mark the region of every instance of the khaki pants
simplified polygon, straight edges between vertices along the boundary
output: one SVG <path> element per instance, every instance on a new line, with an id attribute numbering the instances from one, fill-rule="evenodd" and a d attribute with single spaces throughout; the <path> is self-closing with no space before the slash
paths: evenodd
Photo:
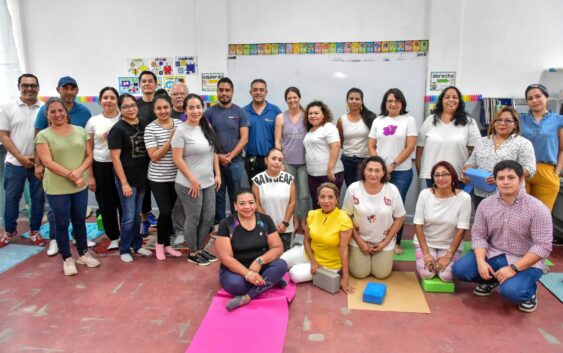
<path id="1" fill-rule="evenodd" d="M 361 252 L 360 247 L 350 246 L 349 259 L 349 269 L 351 275 L 357 278 L 367 278 L 370 274 L 379 279 L 383 279 L 387 277 L 391 274 L 393 265 L 393 250 L 383 251 L 370 255 L 365 255 Z"/>

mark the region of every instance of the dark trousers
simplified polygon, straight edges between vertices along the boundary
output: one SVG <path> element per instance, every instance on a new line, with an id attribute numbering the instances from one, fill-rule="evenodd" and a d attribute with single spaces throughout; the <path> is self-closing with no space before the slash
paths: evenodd
<path id="1" fill-rule="evenodd" d="M 265 160 L 265 156 L 246 156 L 244 160 L 245 164 L 245 169 L 248 177 L 249 185 L 252 185 L 252 178 L 258 174 L 266 170 Z"/>
<path id="2" fill-rule="evenodd" d="M 152 211 L 152 204 L 151 191 L 151 187 L 149 182 L 147 178 L 146 183 L 145 192 L 142 205 L 141 213 L 145 215 Z"/>
<path id="3" fill-rule="evenodd" d="M 172 210 L 176 201 L 177 197 L 175 189 L 175 182 L 159 182 L 149 181 L 149 183 L 153 192 L 159 211 L 157 234 L 157 240 L 158 244 L 163 244 L 166 246 L 170 246 L 170 234 L 172 234 Z"/>
<path id="4" fill-rule="evenodd" d="M 355 156 L 351 157 L 343 155 L 340 157 L 344 167 L 344 177 L 347 187 L 348 187 L 353 183 L 359 180 L 360 177 L 359 172 L 359 168 L 361 164 L 366 158 L 355 157 Z"/>
<path id="5" fill-rule="evenodd" d="M 117 240 L 120 234 L 118 214 L 121 219 L 121 212 L 120 201 L 115 184 L 115 177 L 113 169 L 113 163 L 109 162 L 101 162 L 93 161 L 93 169 L 96 185 L 95 197 L 99 207 L 105 232 L 108 237 L 112 240 Z"/>
<path id="6" fill-rule="evenodd" d="M 396 186 L 401 196 L 404 205 L 406 203 L 406 199 L 408 190 L 411 184 L 413 177 L 413 172 L 412 167 L 410 170 L 400 171 L 395 171 L 391 173 L 391 178 L 390 182 Z M 398 232 L 396 238 L 396 244 L 400 245 L 404 227 L 402 226 Z"/>
<path id="7" fill-rule="evenodd" d="M 262 286 L 256 286 L 246 281 L 244 277 L 229 270 L 224 266 L 220 266 L 220 283 L 224 290 L 234 296 L 241 296 L 247 294 L 253 299 L 259 294 L 267 290 L 278 283 L 282 278 L 288 269 L 287 264 L 283 259 L 277 259 L 263 266 L 260 271 L 260 274 L 266 283 Z"/>
<path id="8" fill-rule="evenodd" d="M 335 184 L 340 191 L 344 180 L 344 172 L 340 172 L 335 174 L 336 181 L 330 181 L 327 176 L 314 176 L 308 175 L 308 183 L 311 197 L 312 201 L 313 209 L 319 209 L 318 201 L 317 188 L 323 183 L 327 182 L 331 182 Z"/>

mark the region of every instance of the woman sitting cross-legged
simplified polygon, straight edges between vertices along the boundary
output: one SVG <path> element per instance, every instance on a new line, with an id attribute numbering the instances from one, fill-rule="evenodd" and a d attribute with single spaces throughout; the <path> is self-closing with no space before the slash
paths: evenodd
<path id="1" fill-rule="evenodd" d="M 221 262 L 220 273 L 220 283 L 224 289 L 235 297 L 228 302 L 226 308 L 230 311 L 247 304 L 259 294 L 269 289 L 273 286 L 285 287 L 287 283 L 282 277 L 287 271 L 287 263 L 279 258 L 283 251 L 283 246 L 280 238 L 276 230 L 276 226 L 269 216 L 256 212 L 256 199 L 251 190 L 246 188 L 241 188 L 236 192 L 234 201 L 236 213 L 222 220 L 218 228 L 215 246 Z"/>
<path id="2" fill-rule="evenodd" d="M 320 209 L 310 211 L 306 220 L 303 225 L 305 232 L 305 241 L 303 246 L 296 246 L 284 253 L 282 257 L 290 268 L 290 277 L 294 283 L 311 281 L 319 266 L 335 272 L 341 271 L 340 288 L 349 294 L 354 289 L 348 286 L 349 275 L 348 260 L 348 244 L 352 233 L 353 223 L 346 213 L 338 208 L 339 190 L 334 183 L 323 183 L 317 188 L 318 202 Z"/>
<path id="3" fill-rule="evenodd" d="M 463 249 L 461 245 L 465 232 L 470 227 L 471 204 L 470 195 L 458 189 L 459 181 L 454 167 L 446 161 L 441 161 L 434 165 L 431 171 L 431 178 L 433 186 L 422 191 L 419 196 L 416 207 L 414 222 L 416 235 L 413 241 L 415 249 L 417 271 L 422 278 L 428 279 L 438 275 L 442 281 L 449 282 L 453 281 L 452 272 L 453 261 L 460 257 Z"/>

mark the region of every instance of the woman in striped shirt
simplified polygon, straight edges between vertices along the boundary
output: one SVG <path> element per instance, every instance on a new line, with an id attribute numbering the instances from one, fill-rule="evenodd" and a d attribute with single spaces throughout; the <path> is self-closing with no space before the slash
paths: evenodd
<path id="1" fill-rule="evenodd" d="M 159 215 L 157 233 L 156 256 L 158 260 L 166 260 L 165 253 L 175 257 L 180 257 L 181 253 L 170 246 L 170 236 L 172 232 L 172 221 L 171 217 L 172 209 L 177 198 L 174 183 L 177 172 L 177 168 L 172 157 L 171 141 L 177 126 L 181 124 L 180 120 L 171 118 L 172 104 L 169 95 L 158 95 L 154 101 L 154 109 L 157 119 L 151 123 L 146 127 L 144 137 L 145 143 L 150 159 L 148 174 L 149 182 L 160 212 Z"/>

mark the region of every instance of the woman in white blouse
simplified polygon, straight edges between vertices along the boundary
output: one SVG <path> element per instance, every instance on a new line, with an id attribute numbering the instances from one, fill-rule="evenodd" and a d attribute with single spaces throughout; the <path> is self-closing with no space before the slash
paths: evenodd
<path id="1" fill-rule="evenodd" d="M 333 118 L 332 114 L 328 107 L 322 101 L 313 101 L 306 106 L 305 115 L 307 118 L 304 122 L 307 132 L 303 141 L 305 149 L 305 160 L 307 168 L 309 188 L 314 209 L 319 209 L 316 189 L 322 184 L 326 182 L 332 182 L 341 190 L 344 178 L 343 165 L 339 157 L 340 153 L 340 139 L 338 131 L 335 125 L 331 122 Z"/>
<path id="2" fill-rule="evenodd" d="M 458 88 L 450 86 L 440 94 L 433 114 L 427 117 L 420 129 L 418 136 L 416 152 L 416 166 L 419 177 L 427 180 L 427 185 L 431 187 L 431 168 L 439 161 L 446 161 L 453 165 L 458 175 L 462 172 L 463 167 L 470 155 L 473 148 L 481 137 L 477 122 L 466 113 L 462 95 Z"/>
<path id="3" fill-rule="evenodd" d="M 388 174 L 386 164 L 380 156 L 373 156 L 366 159 L 360 166 L 360 181 L 354 183 L 347 189 L 342 210 L 351 217 L 355 226 L 350 243 L 349 268 L 352 275 L 357 278 L 365 278 L 371 274 L 377 278 L 382 279 L 391 275 L 396 234 L 403 225 L 405 211 L 401 196 L 397 187 L 388 181 Z"/>
<path id="4" fill-rule="evenodd" d="M 459 181 L 454 167 L 446 161 L 440 161 L 432 168 L 431 173 L 432 187 L 423 190 L 420 194 L 417 202 L 414 220 L 415 230 L 415 237 L 413 241 L 415 249 L 417 271 L 423 279 L 428 279 L 438 275 L 443 282 L 453 282 L 452 269 L 453 262 L 461 256 L 463 250 L 462 241 L 466 231 L 470 227 L 471 204 L 471 197 L 463 191 L 458 189 Z"/>
<path id="5" fill-rule="evenodd" d="M 515 160 L 524 167 L 524 176 L 527 178 L 534 176 L 536 169 L 536 161 L 533 146 L 530 141 L 520 135 L 520 124 L 518 112 L 513 107 L 503 106 L 495 115 L 488 129 L 487 136 L 480 139 L 465 166 L 463 171 L 472 168 L 490 171 L 491 175 L 487 180 L 488 184 L 494 185 L 495 181 L 492 175 L 493 169 L 495 164 L 503 160 Z M 475 208 L 477 208 L 481 201 L 486 197 L 496 192 L 488 192 L 475 188 L 474 191 Z M 470 181 L 468 177 L 463 174 L 461 179 L 465 184 Z"/>

